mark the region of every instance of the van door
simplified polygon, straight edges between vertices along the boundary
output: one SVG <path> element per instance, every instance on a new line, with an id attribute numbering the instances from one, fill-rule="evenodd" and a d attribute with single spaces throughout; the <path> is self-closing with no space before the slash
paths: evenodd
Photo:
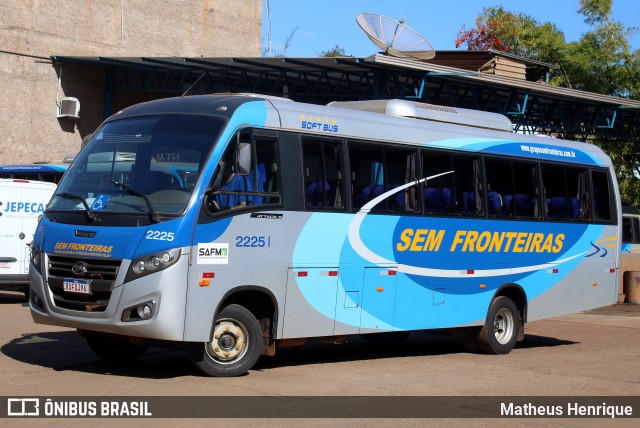
<path id="1" fill-rule="evenodd" d="M 34 181 L 10 179 L 0 179 L 0 283 L 28 283 L 29 248 L 27 244 L 31 242 L 37 226 L 39 217 L 43 212 L 57 186 L 53 183 Z"/>

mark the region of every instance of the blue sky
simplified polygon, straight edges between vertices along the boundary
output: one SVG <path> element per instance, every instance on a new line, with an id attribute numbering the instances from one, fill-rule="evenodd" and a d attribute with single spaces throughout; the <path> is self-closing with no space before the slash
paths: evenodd
<path id="1" fill-rule="evenodd" d="M 318 2 L 310 2 L 287 0 L 269 0 L 271 13 L 271 45 L 274 52 L 281 50 L 287 38 L 298 26 L 286 55 L 290 57 L 313 57 L 337 45 L 343 48 L 348 55 L 365 58 L 379 51 L 368 39 L 356 23 L 356 16 L 363 12 L 376 13 L 398 20 L 406 16 L 406 24 L 424 36 L 436 50 L 455 50 L 455 38 L 463 24 L 468 28 L 474 27 L 476 18 L 483 7 L 502 5 L 508 11 L 525 13 L 540 22 L 550 22 L 565 33 L 566 41 L 576 41 L 591 28 L 583 22 L 583 16 L 577 13 L 580 6 L 578 0 L 364 0 L 325 0 Z M 640 0 L 613 0 L 613 18 L 627 26 L 640 26 Z M 263 15 L 262 46 L 263 52 L 267 47 L 267 1 L 263 0 Z M 635 49 L 640 48 L 640 33 L 629 39 Z"/>

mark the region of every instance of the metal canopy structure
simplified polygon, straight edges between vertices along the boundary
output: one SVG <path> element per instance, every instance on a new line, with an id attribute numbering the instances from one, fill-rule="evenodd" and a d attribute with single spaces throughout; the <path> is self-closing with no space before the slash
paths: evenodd
<path id="1" fill-rule="evenodd" d="M 52 56 L 55 63 L 73 63 L 106 69 L 105 96 L 105 114 L 110 114 L 110 97 L 117 92 L 155 92 L 159 98 L 180 95 L 192 86 L 189 94 L 248 92 L 285 97 L 298 101 L 319 104 L 337 101 L 398 98 L 434 104 L 502 113 L 508 116 L 516 126 L 516 131 L 527 133 L 547 133 L 574 140 L 627 141 L 640 142 L 640 101 L 551 86 L 545 83 L 494 75 L 408 59 L 395 58 L 380 54 L 364 58 L 343 57 L 333 58 L 220 58 L 78 57 Z"/>

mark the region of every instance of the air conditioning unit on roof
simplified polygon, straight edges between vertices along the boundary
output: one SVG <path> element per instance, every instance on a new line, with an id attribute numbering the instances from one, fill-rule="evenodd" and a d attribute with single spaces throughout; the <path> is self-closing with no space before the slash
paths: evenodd
<path id="1" fill-rule="evenodd" d="M 73 97 L 64 97 L 58 106 L 57 115 L 58 118 L 67 118 L 78 119 L 79 117 L 80 103 L 78 99 Z"/>

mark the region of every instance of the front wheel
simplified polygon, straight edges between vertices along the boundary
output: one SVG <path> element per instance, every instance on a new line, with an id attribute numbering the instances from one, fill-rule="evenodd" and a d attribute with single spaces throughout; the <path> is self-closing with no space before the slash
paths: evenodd
<path id="1" fill-rule="evenodd" d="M 485 324 L 480 330 L 477 337 L 477 343 L 478 347 L 482 352 L 490 354 L 508 354 L 514 347 L 520 332 L 521 325 L 520 314 L 514 302 L 506 296 L 499 296 L 492 301 L 486 320 Z"/>
<path id="2" fill-rule="evenodd" d="M 209 376 L 224 377 L 238 376 L 247 372 L 257 361 L 261 353 L 262 345 L 262 331 L 259 323 L 253 314 L 241 305 L 231 304 L 221 311 L 215 323 L 211 340 L 205 343 L 192 343 L 187 347 L 192 362 L 198 370 Z"/>

